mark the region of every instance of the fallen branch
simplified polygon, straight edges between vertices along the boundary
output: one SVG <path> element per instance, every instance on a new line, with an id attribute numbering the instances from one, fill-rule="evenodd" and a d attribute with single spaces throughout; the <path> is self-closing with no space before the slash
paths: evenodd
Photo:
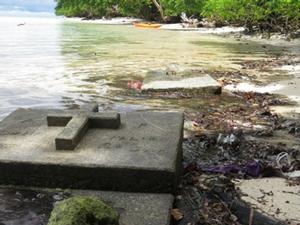
<path id="1" fill-rule="evenodd" d="M 186 13 L 181 13 L 181 22 L 182 22 L 184 27 L 192 27 L 194 28 L 199 27 L 197 26 L 201 23 L 198 21 L 199 20 L 192 17 L 187 17 Z"/>

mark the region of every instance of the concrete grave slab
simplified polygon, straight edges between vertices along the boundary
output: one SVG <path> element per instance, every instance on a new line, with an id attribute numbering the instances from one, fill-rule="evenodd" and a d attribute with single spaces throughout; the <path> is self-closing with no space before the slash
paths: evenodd
<path id="1" fill-rule="evenodd" d="M 168 77 L 166 77 L 166 75 L 164 80 L 157 80 L 145 82 L 142 87 L 142 91 L 189 91 L 193 90 L 199 92 L 214 94 L 221 94 L 222 90 L 222 88 L 220 84 L 214 79 L 211 76 L 207 75 L 202 75 L 202 76 L 186 78 L 179 78 L 175 80 L 172 80 L 170 76 Z"/>
<path id="2" fill-rule="evenodd" d="M 30 225 L 36 224 L 43 225 L 47 225 L 54 203 L 61 200 L 74 196 L 86 196 L 98 198 L 115 208 L 120 213 L 120 225 L 170 225 L 170 209 L 172 208 L 173 196 L 169 194 L 155 194 L 135 193 L 113 192 L 96 191 L 74 190 L 64 191 L 45 189 L 24 189 L 1 187 L 0 190 L 0 224 L 9 225 L 21 225 L 19 224 Z"/>
<path id="3" fill-rule="evenodd" d="M 63 113 L 63 111 L 53 110 L 19 109 L 0 122 L 0 183 L 30 186 L 107 190 L 113 191 L 158 192 L 173 192 L 177 184 L 181 166 L 182 153 L 181 149 L 183 132 L 183 114 L 176 112 L 134 112 L 121 114 L 121 125 L 119 129 L 89 129 L 73 151 L 56 151 L 54 139 L 63 131 L 64 127 L 48 127 L 46 117 L 50 114 Z M 76 116 L 78 112 L 69 112 Z"/>

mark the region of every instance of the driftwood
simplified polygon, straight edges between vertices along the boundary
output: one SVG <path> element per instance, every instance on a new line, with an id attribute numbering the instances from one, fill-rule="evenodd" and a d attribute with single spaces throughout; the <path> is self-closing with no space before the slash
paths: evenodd
<path id="1" fill-rule="evenodd" d="M 183 27 L 197 28 L 200 23 L 198 19 L 191 17 L 189 17 L 185 14 L 187 13 L 181 13 L 181 21 L 183 25 Z"/>

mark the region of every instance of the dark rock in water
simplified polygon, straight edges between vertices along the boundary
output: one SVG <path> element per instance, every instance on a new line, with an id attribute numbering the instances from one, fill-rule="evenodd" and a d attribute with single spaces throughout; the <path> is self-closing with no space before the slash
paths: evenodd
<path id="1" fill-rule="evenodd" d="M 63 196 L 63 199 L 67 197 L 64 193 L 60 193 L 56 192 L 55 193 L 51 193 L 29 190 L 0 189 L 0 225 L 46 225 L 53 207 L 56 201 L 53 199 L 53 195 L 59 195 Z"/>
<path id="2" fill-rule="evenodd" d="M 24 217 L 14 220 L 8 221 L 4 223 L 1 223 L 1 225 L 3 224 L 4 225 L 39 225 L 43 223 L 43 221 L 42 217 L 32 212 L 29 212 L 27 216 L 26 214 Z"/>

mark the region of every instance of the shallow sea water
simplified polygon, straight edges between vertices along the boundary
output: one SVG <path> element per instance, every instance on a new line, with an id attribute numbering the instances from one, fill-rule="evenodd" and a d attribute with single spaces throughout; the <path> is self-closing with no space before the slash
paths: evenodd
<path id="1" fill-rule="evenodd" d="M 111 105 L 119 110 L 138 109 L 140 105 L 128 104 L 126 96 L 116 96 L 116 90 L 125 89 L 127 81 L 141 78 L 149 71 L 169 68 L 177 70 L 192 69 L 212 69 L 216 68 L 237 69 L 241 66 L 236 63 L 244 60 L 265 58 L 271 52 L 281 52 L 281 47 L 264 48 L 260 44 L 250 43 L 245 43 L 228 38 L 224 38 L 207 34 L 201 34 L 193 32 L 185 32 L 158 30 L 137 29 L 132 26 L 102 25 L 72 22 L 56 17 L 5 17 L 1 16 L 0 22 L 0 119 L 19 107 L 58 108 L 74 108 L 88 101 L 95 100 L 101 103 Z M 17 26 L 22 23 L 26 25 Z"/>

